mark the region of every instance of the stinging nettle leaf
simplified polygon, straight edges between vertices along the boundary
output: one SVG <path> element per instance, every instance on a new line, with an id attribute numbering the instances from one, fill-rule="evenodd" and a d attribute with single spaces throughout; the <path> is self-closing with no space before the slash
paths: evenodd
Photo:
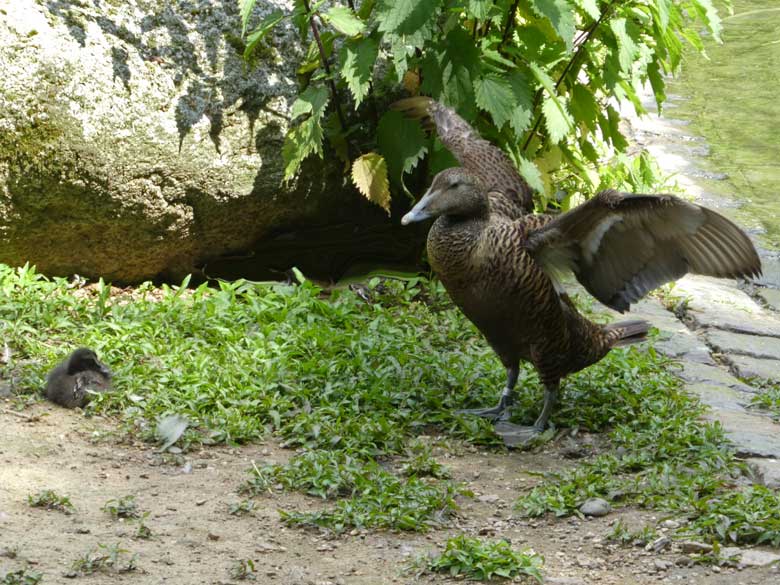
<path id="1" fill-rule="evenodd" d="M 390 179 L 403 185 L 403 174 L 412 170 L 427 151 L 426 138 L 419 123 L 406 117 L 398 111 L 388 111 L 381 117 L 377 130 L 377 143 L 386 161 Z"/>
<path id="2" fill-rule="evenodd" d="M 544 193 L 544 187 L 540 171 L 534 163 L 521 156 L 518 156 L 518 169 L 521 175 L 531 188 L 540 193 Z"/>
<path id="3" fill-rule="evenodd" d="M 493 0 L 469 0 L 468 5 L 468 9 L 469 13 L 479 20 L 485 20 L 487 17 L 494 2 Z"/>
<path id="4" fill-rule="evenodd" d="M 340 75 L 345 81 L 355 100 L 355 107 L 359 106 L 368 93 L 372 76 L 372 71 L 378 55 L 378 41 L 370 37 L 354 41 L 349 41 L 342 46 Z"/>
<path id="5" fill-rule="evenodd" d="M 247 37 L 247 41 L 244 53 L 244 59 L 249 60 L 259 44 L 263 39 L 279 22 L 285 18 L 284 13 L 280 10 L 275 10 L 264 18 L 261 22 Z"/>
<path id="6" fill-rule="evenodd" d="M 575 0 L 576 5 L 583 9 L 587 14 L 595 20 L 598 20 L 601 15 L 601 12 L 598 7 L 598 0 Z"/>
<path id="7" fill-rule="evenodd" d="M 322 116 L 329 100 L 329 94 L 327 88 L 320 86 L 309 86 L 306 90 L 301 93 L 293 104 L 291 109 L 290 118 L 292 120 L 305 113 L 310 113 L 313 117 L 318 118 Z"/>
<path id="8" fill-rule="evenodd" d="M 411 35 L 427 25 L 437 11 L 442 0 L 382 0 L 377 10 L 377 18 L 379 22 L 379 31 L 403 35 Z"/>
<path id="9" fill-rule="evenodd" d="M 390 201 L 391 197 L 389 188 L 387 167 L 385 159 L 377 153 L 372 152 L 363 155 L 354 161 L 352 168 L 352 178 L 353 182 L 360 192 L 370 201 L 378 205 L 390 215 Z"/>
<path id="10" fill-rule="evenodd" d="M 535 13 L 548 19 L 559 36 L 565 42 L 567 49 L 571 50 L 573 44 L 575 29 L 575 17 L 573 9 L 567 0 L 531 0 L 531 4 Z"/>
<path id="11" fill-rule="evenodd" d="M 542 110 L 550 139 L 553 144 L 560 142 L 568 133 L 573 125 L 571 118 L 563 102 L 550 99 L 546 99 L 542 106 Z"/>
<path id="12" fill-rule="evenodd" d="M 477 79 L 474 83 L 476 102 L 479 108 L 489 113 L 493 119 L 496 127 L 500 129 L 512 116 L 514 107 L 514 100 L 513 89 L 506 77 L 496 74 L 489 74 L 485 76 Z"/>
<path id="13" fill-rule="evenodd" d="M 533 88 L 525 75 L 518 71 L 509 74 L 509 81 L 511 85 L 515 107 L 512 112 L 510 119 L 510 125 L 518 136 L 530 126 L 533 115 Z"/>
<path id="14" fill-rule="evenodd" d="M 246 35 L 248 24 L 251 13 L 255 6 L 256 0 L 239 0 L 240 16 L 242 24 L 242 36 Z"/>
<path id="15" fill-rule="evenodd" d="M 362 32 L 365 27 L 364 23 L 354 14 L 349 7 L 335 6 L 328 10 L 324 15 L 329 24 L 338 31 L 347 36 L 354 36 Z"/>
<path id="16" fill-rule="evenodd" d="M 621 70 L 626 73 L 630 72 L 635 59 L 639 53 L 639 48 L 637 44 L 629 33 L 627 21 L 625 18 L 615 18 L 610 21 L 610 27 L 616 38 L 618 45 L 618 57 Z"/>

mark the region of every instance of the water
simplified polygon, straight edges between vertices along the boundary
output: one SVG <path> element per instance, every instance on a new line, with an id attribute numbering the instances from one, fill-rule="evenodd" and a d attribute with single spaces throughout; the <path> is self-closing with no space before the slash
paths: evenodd
<path id="1" fill-rule="evenodd" d="M 734 15 L 722 14 L 724 18 L 723 45 L 710 41 L 706 43 L 707 59 L 691 52 L 683 64 L 681 75 L 670 83 L 669 92 L 681 96 L 665 114 L 689 122 L 692 133 L 702 135 L 709 146 L 709 155 L 696 163 L 714 177 L 721 175 L 721 180 L 703 178 L 698 181 L 704 189 L 724 198 L 734 198 L 742 204 L 736 214 L 736 219 L 758 233 L 757 241 L 764 250 L 771 285 L 780 286 L 780 271 L 774 266 L 780 250 L 780 0 L 734 0 Z"/>

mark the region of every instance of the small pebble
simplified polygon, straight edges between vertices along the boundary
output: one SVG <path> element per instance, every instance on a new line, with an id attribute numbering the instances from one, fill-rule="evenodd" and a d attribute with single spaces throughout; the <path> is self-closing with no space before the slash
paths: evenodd
<path id="1" fill-rule="evenodd" d="M 579 508 L 580 512 L 587 516 L 600 517 L 605 516 L 611 512 L 611 506 L 606 500 L 599 498 L 589 498 Z"/>

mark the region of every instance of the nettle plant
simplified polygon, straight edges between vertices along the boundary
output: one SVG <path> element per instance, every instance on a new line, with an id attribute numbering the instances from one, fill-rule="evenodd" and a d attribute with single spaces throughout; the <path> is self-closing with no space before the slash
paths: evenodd
<path id="1" fill-rule="evenodd" d="M 639 97 L 641 87 L 649 80 L 659 109 L 665 100 L 665 77 L 679 69 L 685 42 L 703 52 L 702 36 L 706 33 L 719 40 L 720 20 L 712 0 L 368 0 L 328 1 L 294 0 L 294 9 L 289 13 L 263 6 L 264 15 L 253 29 L 256 0 L 239 0 L 246 41 L 245 58 L 252 62 L 263 45 L 273 45 L 273 28 L 290 18 L 307 50 L 298 68 L 301 90 L 292 106 L 292 124 L 283 149 L 286 181 L 294 177 L 307 157 L 316 154 L 323 158 L 326 147 L 352 169 L 352 179 L 359 191 L 389 212 L 392 192 L 405 191 L 404 177 L 424 161 L 429 175 L 454 164 L 451 155 L 416 122 L 386 107 L 387 103 L 405 95 L 428 95 L 454 108 L 486 138 L 501 146 L 512 158 L 525 180 L 538 192 L 538 203 L 543 207 L 559 188 L 570 195 L 561 202 L 565 208 L 572 194 L 587 194 L 606 185 L 638 189 L 651 188 L 654 175 L 648 158 L 620 158 L 623 170 L 606 177 L 597 167 L 606 155 L 623 154 L 629 146 L 619 127 L 619 105 L 628 102 L 641 114 L 646 112 Z"/>

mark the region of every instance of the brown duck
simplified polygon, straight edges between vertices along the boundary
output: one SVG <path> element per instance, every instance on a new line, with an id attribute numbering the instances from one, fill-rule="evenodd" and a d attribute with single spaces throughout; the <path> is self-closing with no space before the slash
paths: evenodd
<path id="1" fill-rule="evenodd" d="M 402 218 L 403 225 L 436 217 L 427 237 L 428 259 L 457 306 L 479 328 L 507 370 L 507 383 L 497 407 L 462 412 L 493 418 L 498 433 L 508 446 L 522 445 L 544 430 L 557 399 L 561 379 L 601 360 L 612 348 L 643 340 L 650 324 L 644 321 L 627 321 L 604 326 L 593 323 L 580 314 L 564 292 L 556 275 L 569 269 L 589 293 L 608 306 L 622 313 L 654 288 L 690 273 L 729 278 L 757 276 L 761 273 L 760 260 L 752 243 L 741 229 L 718 213 L 669 195 L 632 195 L 604 190 L 583 205 L 557 216 L 528 215 L 518 218 L 490 210 L 494 197 L 477 174 L 466 168 L 450 168 L 438 174 L 422 199 Z M 544 405 L 533 427 L 523 427 L 507 422 L 521 359 L 533 363 L 544 386 Z"/>

